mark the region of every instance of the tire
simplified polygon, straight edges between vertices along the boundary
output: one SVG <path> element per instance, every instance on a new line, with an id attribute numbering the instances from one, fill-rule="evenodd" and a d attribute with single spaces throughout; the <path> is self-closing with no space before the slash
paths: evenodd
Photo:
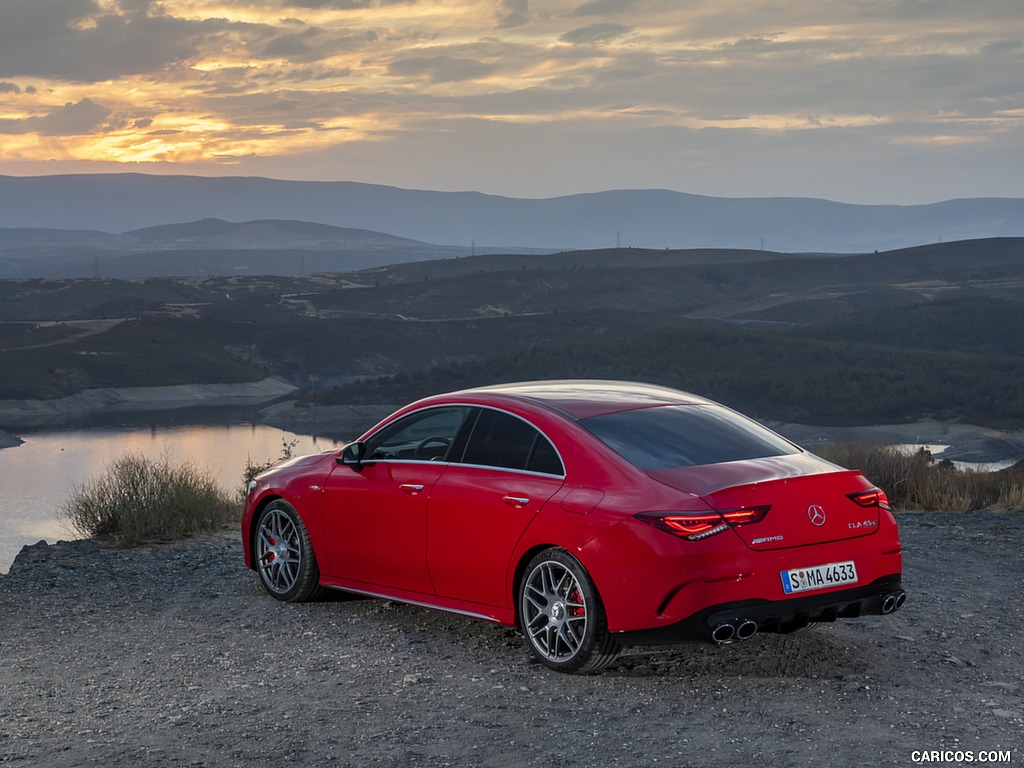
<path id="1" fill-rule="evenodd" d="M 314 599 L 322 595 L 324 590 L 319 583 L 319 569 L 309 535 L 301 518 L 293 506 L 281 498 L 267 505 L 259 515 L 254 536 L 254 556 L 257 572 L 263 586 L 270 595 L 279 600 L 287 602 L 300 602 Z"/>
<path id="2" fill-rule="evenodd" d="M 530 650 L 539 661 L 553 670 L 566 673 L 595 673 L 608 665 L 618 654 L 620 647 L 608 630 L 605 612 L 595 585 L 582 565 L 565 550 L 553 548 L 541 552 L 528 563 L 518 587 L 517 599 L 523 635 Z"/>

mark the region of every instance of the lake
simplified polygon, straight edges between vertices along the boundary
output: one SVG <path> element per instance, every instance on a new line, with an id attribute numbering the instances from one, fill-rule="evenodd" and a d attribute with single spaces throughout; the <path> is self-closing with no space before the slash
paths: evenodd
<path id="1" fill-rule="evenodd" d="M 59 518 L 60 509 L 72 489 L 102 472 L 105 467 L 126 453 L 133 453 L 156 459 L 169 456 L 172 461 L 187 460 L 212 473 L 226 489 L 240 487 L 247 459 L 257 464 L 280 457 L 284 444 L 296 439 L 294 456 L 341 448 L 343 441 L 293 433 L 269 426 L 241 423 L 227 425 L 128 426 L 82 428 L 18 433 L 25 442 L 19 446 L 0 450 L 0 573 L 6 573 L 22 546 L 44 540 L 52 542 L 80 537 Z"/>

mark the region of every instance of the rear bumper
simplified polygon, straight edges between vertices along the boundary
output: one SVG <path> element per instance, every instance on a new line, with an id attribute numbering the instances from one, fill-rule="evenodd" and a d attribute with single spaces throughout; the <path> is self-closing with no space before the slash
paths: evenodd
<path id="1" fill-rule="evenodd" d="M 746 622 L 754 622 L 757 632 L 788 633 L 818 622 L 831 622 L 841 618 L 854 618 L 866 615 L 883 615 L 899 609 L 905 599 L 901 574 L 897 573 L 882 577 L 867 585 L 849 589 L 776 601 L 761 599 L 744 600 L 713 605 L 671 625 L 654 629 L 628 631 L 616 635 L 617 640 L 625 645 L 673 644 L 687 642 L 716 642 L 711 635 L 725 623 L 737 627 Z"/>

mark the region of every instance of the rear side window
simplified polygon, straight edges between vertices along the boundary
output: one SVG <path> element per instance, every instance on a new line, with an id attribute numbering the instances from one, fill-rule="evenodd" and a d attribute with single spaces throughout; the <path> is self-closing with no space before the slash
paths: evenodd
<path id="1" fill-rule="evenodd" d="M 542 435 L 538 433 L 536 442 L 527 467 L 529 471 L 558 475 L 564 475 L 564 470 L 560 458 L 551 443 Z"/>
<path id="2" fill-rule="evenodd" d="M 797 448 L 758 423 L 720 406 L 693 405 L 689 406 L 664 406 L 619 412 L 583 419 L 579 423 L 629 462 L 642 469 L 665 469 L 704 465 L 799 453 Z"/>
<path id="3" fill-rule="evenodd" d="M 509 414 L 489 409 L 482 409 L 470 436 L 462 461 L 467 464 L 540 472 L 550 474 L 563 474 L 563 468 L 556 452 L 551 444 L 539 431 L 523 420 Z"/>

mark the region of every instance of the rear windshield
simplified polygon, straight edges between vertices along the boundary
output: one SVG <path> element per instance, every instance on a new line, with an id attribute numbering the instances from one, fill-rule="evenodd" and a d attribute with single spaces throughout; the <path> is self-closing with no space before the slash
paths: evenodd
<path id="1" fill-rule="evenodd" d="M 655 407 L 618 412 L 584 419 L 578 422 L 632 464 L 643 469 L 664 469 L 695 466 L 799 453 L 799 449 L 754 421 L 720 406 L 689 405 Z"/>

